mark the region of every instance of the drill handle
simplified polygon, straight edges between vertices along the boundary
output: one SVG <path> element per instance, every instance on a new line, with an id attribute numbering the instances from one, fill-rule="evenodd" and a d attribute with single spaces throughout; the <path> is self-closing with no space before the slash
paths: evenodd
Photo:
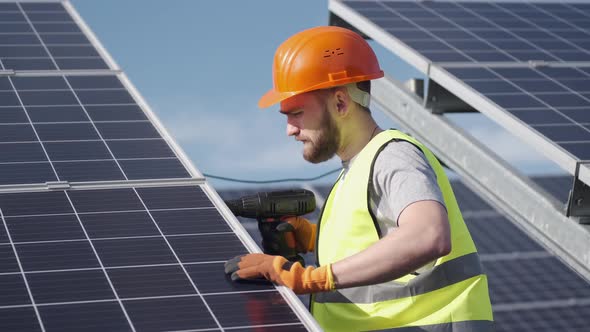
<path id="1" fill-rule="evenodd" d="M 291 261 L 296 262 L 300 262 L 303 266 L 304 264 L 303 258 L 297 253 L 296 244 L 294 233 L 291 231 L 282 231 L 276 228 L 283 223 L 280 219 L 270 218 L 265 220 L 259 220 L 258 224 L 259 230 L 262 236 L 262 243 L 263 251 L 267 254 L 282 256 Z"/>

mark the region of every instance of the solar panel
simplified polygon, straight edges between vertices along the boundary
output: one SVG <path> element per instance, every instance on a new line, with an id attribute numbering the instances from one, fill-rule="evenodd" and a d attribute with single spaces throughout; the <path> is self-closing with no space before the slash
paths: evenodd
<path id="1" fill-rule="evenodd" d="M 572 155 L 574 159 L 584 160 L 590 158 L 590 115 L 587 111 L 590 106 L 590 67 L 556 67 L 520 68 L 479 67 L 477 68 L 445 68 L 453 75 L 519 120 L 531 127 L 538 134 L 546 137 Z"/>
<path id="2" fill-rule="evenodd" d="M 565 170 L 586 183 L 590 183 L 590 167 L 582 162 L 590 159 L 590 119 L 586 112 L 590 104 L 589 80 L 590 76 L 590 5 L 581 3 L 534 1 L 521 2 L 495 1 L 408 1 L 385 0 L 364 1 L 330 0 L 330 10 L 349 23 L 425 73 L 432 79 L 479 111 L 499 123 L 513 133 L 538 148 Z M 576 170 L 579 163 L 579 174 Z"/>
<path id="3" fill-rule="evenodd" d="M 5 331 L 170 331 L 277 330 L 294 331 L 317 330 L 317 325 L 292 292 L 266 283 L 234 283 L 224 272 L 224 262 L 229 258 L 258 249 L 244 231 L 228 213 L 218 209 L 224 205 L 168 134 L 149 107 L 100 44 L 69 3 L 57 1 L 0 2 L 0 228 L 0 327 Z"/>
<path id="4" fill-rule="evenodd" d="M 114 75 L 96 76 L 20 76 L 0 78 L 0 112 L 4 115 L 0 121 L 0 171 L 0 184 L 33 183 L 52 181 L 68 181 L 72 182 L 160 178 L 190 178 L 189 174 L 176 155 L 118 78 Z"/>
<path id="5" fill-rule="evenodd" d="M 566 331 L 584 331 L 590 322 L 590 316 L 586 314 L 590 297 L 590 282 L 582 278 L 508 219 L 506 215 L 497 210 L 458 180 L 453 180 L 451 183 L 465 220 L 478 250 L 485 271 L 487 275 L 495 323 L 498 331 L 554 331 L 558 326 Z"/>
<path id="6" fill-rule="evenodd" d="M 109 67 L 61 3 L 5 3 L 0 6 L 0 61 L 1 69 L 22 70 L 61 70 L 84 69 L 109 69 Z"/>
<path id="7" fill-rule="evenodd" d="M 550 61 L 590 61 L 590 27 L 588 22 L 589 14 L 587 7 L 583 6 L 578 8 L 566 3 L 525 3 L 495 2 L 381 1 L 368 2 L 362 1 L 342 1 L 347 5 L 361 14 L 433 62 L 491 62 Z"/>
<path id="8" fill-rule="evenodd" d="M 199 186 L 125 188 L 0 194 L 0 209 L 3 223 L 0 234 L 0 247 L 2 262 L 0 269 L 0 325 L 4 327 L 18 326 L 19 330 L 35 330 L 42 326 L 47 330 L 82 330 L 86 329 L 111 330 L 164 330 L 217 329 L 263 325 L 303 326 L 282 296 L 269 284 L 235 283 L 223 274 L 223 263 L 227 258 L 248 252 Z M 179 223 L 179 215 L 192 219 Z"/>

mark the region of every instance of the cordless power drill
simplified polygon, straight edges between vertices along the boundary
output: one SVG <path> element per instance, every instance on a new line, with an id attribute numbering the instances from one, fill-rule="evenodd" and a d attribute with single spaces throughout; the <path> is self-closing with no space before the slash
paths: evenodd
<path id="1" fill-rule="evenodd" d="M 304 265 L 303 258 L 297 254 L 295 238 L 293 232 L 280 232 L 275 228 L 284 221 L 280 219 L 287 216 L 300 216 L 314 211 L 316 206 L 315 197 L 311 191 L 303 189 L 289 190 L 266 192 L 260 192 L 256 194 L 245 196 L 235 200 L 229 200 L 225 202 L 235 216 L 258 219 L 258 227 L 262 236 L 262 245 L 265 253 L 273 255 L 279 255 L 284 257 L 291 261 L 298 262 Z"/>

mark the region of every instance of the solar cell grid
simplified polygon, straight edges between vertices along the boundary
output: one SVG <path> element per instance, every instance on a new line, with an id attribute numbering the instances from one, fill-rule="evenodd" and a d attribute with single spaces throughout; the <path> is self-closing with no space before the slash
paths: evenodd
<path id="1" fill-rule="evenodd" d="M 0 177 L 0 184 L 31 183 L 60 180 L 77 181 L 94 181 L 151 178 L 186 178 L 190 176 L 156 128 L 147 118 L 117 77 L 113 75 L 97 76 L 69 76 L 30 77 L 26 76 L 4 77 L 0 80 L 0 132 L 0 169 L 4 169 L 6 177 Z M 21 169 L 14 165 L 25 165 Z"/>
<path id="2" fill-rule="evenodd" d="M 508 310 L 494 313 L 497 331 L 521 331 L 526 332 L 549 331 L 562 331 L 583 332 L 587 330 L 588 326 L 587 317 L 590 317 L 590 305 L 570 306 L 565 305 L 562 307 L 540 308 L 533 308 L 517 310 Z"/>
<path id="3" fill-rule="evenodd" d="M 199 186 L 177 186 L 170 187 L 61 191 L 0 194 L 1 227 L 0 238 L 0 325 L 40 331 L 41 323 L 46 331 L 81 330 L 131 330 L 131 324 L 139 331 L 209 329 L 218 330 L 224 327 L 268 326 L 276 324 L 301 328 L 301 323 L 282 296 L 269 283 L 247 284 L 234 283 L 223 272 L 223 262 L 229 257 L 248 252 Z M 15 317 L 28 319 L 26 324 L 14 321 Z M 177 218 L 182 215 L 191 217 L 182 221 Z M 176 219 L 170 224 L 169 215 L 175 215 Z"/>
<path id="4" fill-rule="evenodd" d="M 492 304 L 504 304 L 522 302 L 530 302 L 575 299 L 590 299 L 590 289 L 587 282 L 576 274 L 570 272 L 566 266 L 554 257 L 540 257 L 542 258 L 487 261 L 483 263 L 485 271 L 488 276 Z"/>
<path id="5" fill-rule="evenodd" d="M 545 249 L 533 240 L 503 216 L 499 214 L 478 216 L 467 213 L 464 218 L 467 225 L 480 254 L 495 254 L 520 252 L 520 253 L 545 251 Z M 489 235 L 494 234 L 494 236 Z"/>
<path id="6" fill-rule="evenodd" d="M 578 8 L 566 4 L 557 6 L 535 3 L 475 2 L 447 2 L 433 1 L 421 2 L 399 1 L 378 1 L 372 2 L 342 1 L 347 5 L 414 49 L 433 62 L 485 62 L 554 61 L 590 61 L 590 31 L 588 27 L 589 16 Z"/>
<path id="7" fill-rule="evenodd" d="M 580 67 L 541 67 L 534 68 L 530 67 L 522 68 L 481 67 L 477 68 L 446 68 L 446 70 L 478 92 L 501 107 L 537 132 L 564 149 L 575 159 L 590 159 L 590 119 L 587 110 L 590 106 L 590 88 L 587 83 L 590 79 L 590 74 L 588 68 Z"/>
<path id="8" fill-rule="evenodd" d="M 498 331 L 554 331 L 559 328 L 569 331 L 586 331 L 590 316 L 585 314 L 590 293 L 587 280 L 582 278 L 536 242 L 526 233 L 509 221 L 504 214 L 494 209 L 460 181 L 454 179 L 452 186 L 473 239 L 479 252 L 482 265 L 487 276 L 494 313 L 495 326 Z M 566 178 L 540 180 L 552 182 L 562 182 Z"/>
<path id="9" fill-rule="evenodd" d="M 17 4 L 4 4 L 0 9 L 0 65 L 2 69 L 23 70 L 29 70 L 110 69 L 61 3 L 19 3 Z"/>

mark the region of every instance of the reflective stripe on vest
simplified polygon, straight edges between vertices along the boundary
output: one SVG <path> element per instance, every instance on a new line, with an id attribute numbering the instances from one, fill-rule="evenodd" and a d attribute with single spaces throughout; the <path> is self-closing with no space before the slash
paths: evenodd
<path id="1" fill-rule="evenodd" d="M 467 321 L 446 323 L 420 326 L 404 327 L 387 329 L 383 330 L 376 330 L 379 331 L 404 332 L 457 332 L 461 331 L 474 332 L 490 332 L 495 331 L 493 322 L 488 320 L 479 321 L 475 320 Z"/>
<path id="2" fill-rule="evenodd" d="M 482 273 L 481 265 L 476 253 L 471 253 L 441 264 L 436 266 L 430 270 L 414 278 L 407 283 L 392 282 L 360 287 L 356 287 L 337 290 L 330 292 L 317 293 L 315 296 L 315 303 L 369 303 L 380 302 L 423 294 L 478 276 Z"/>
<path id="3" fill-rule="evenodd" d="M 373 138 L 355 158 L 344 178 L 340 177 L 327 199 L 319 221 L 316 251 L 319 265 L 332 263 L 362 251 L 379 240 L 379 229 L 369 207 L 369 189 L 372 184 L 372 168 L 379 152 L 392 140 L 405 140 L 420 148 L 434 171 L 444 199 L 450 225 L 452 249 L 449 254 L 436 260 L 432 269 L 417 276 L 409 274 L 395 280 L 381 284 L 342 289 L 326 293 L 317 293 L 312 296 L 311 312 L 326 331 L 352 331 L 371 330 L 414 331 L 405 329 L 410 327 L 421 331 L 489 331 L 493 329 L 492 314 L 486 277 L 482 272 L 477 252 L 462 217 L 450 185 L 439 162 L 430 151 L 414 139 L 396 130 L 382 132 Z"/>

